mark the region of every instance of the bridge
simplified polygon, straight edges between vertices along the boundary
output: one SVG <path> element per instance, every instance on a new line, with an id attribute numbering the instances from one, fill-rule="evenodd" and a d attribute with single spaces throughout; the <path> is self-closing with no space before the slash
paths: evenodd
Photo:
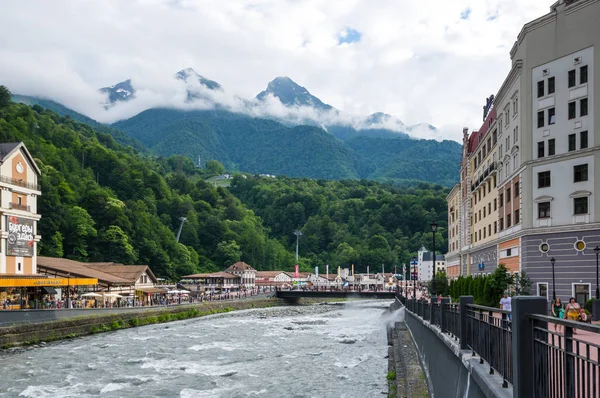
<path id="1" fill-rule="evenodd" d="M 292 290 L 280 290 L 276 292 L 276 297 L 285 300 L 297 300 L 301 298 L 341 298 L 364 299 L 380 299 L 393 300 L 396 296 L 396 292 L 374 291 L 375 292 L 365 291 L 358 292 L 356 291 L 314 291 Z"/>

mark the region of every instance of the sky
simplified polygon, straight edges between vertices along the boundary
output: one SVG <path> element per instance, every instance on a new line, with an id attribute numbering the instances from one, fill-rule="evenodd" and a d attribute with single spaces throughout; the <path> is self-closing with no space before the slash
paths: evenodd
<path id="1" fill-rule="evenodd" d="M 224 86 L 219 101 L 229 103 L 233 110 L 246 111 L 244 99 L 252 99 L 276 76 L 288 76 L 326 103 L 335 107 L 351 121 L 376 112 L 391 114 L 407 125 L 426 123 L 436 126 L 439 130 L 422 129 L 414 134 L 424 138 L 461 140 L 463 127 L 480 128 L 485 97 L 496 93 L 510 69 L 510 50 L 524 23 L 548 13 L 553 0 L 256 0 L 252 1 L 236 0 L 2 0 L 0 23 L 5 34 L 0 35 L 0 82 L 16 94 L 33 95 L 52 99 L 102 122 L 110 123 L 155 106 L 183 106 L 184 90 L 174 83 L 173 74 L 188 67 Z M 105 99 L 97 90 L 130 78 L 138 91 L 135 101 L 106 109 L 102 105 Z M 259 111 L 266 114 L 282 112 L 280 103 Z"/>

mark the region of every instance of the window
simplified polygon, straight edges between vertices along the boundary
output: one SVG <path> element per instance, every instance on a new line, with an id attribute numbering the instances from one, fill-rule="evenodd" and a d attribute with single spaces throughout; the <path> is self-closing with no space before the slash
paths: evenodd
<path id="1" fill-rule="evenodd" d="M 497 223 L 495 220 L 494 225 L 494 233 L 497 233 Z"/>
<path id="2" fill-rule="evenodd" d="M 508 188 L 506 191 L 506 202 L 507 204 L 510 203 L 511 199 L 511 188 Z"/>
<path id="3" fill-rule="evenodd" d="M 502 144 L 500 144 L 499 149 L 499 158 L 503 157 L 502 156 L 503 150 Z"/>
<path id="4" fill-rule="evenodd" d="M 580 84 L 582 84 L 587 83 L 588 79 L 588 66 L 586 65 L 580 67 Z"/>
<path id="5" fill-rule="evenodd" d="M 588 114 L 588 98 L 584 98 L 580 100 L 580 117 L 589 115 Z"/>
<path id="6" fill-rule="evenodd" d="M 555 154 L 555 139 L 549 139 L 548 142 L 548 156 L 556 155 Z"/>
<path id="7" fill-rule="evenodd" d="M 543 188 L 552 186 L 551 185 L 551 180 L 550 171 L 544 171 L 546 172 L 542 172 L 538 173 L 538 188 Z"/>
<path id="8" fill-rule="evenodd" d="M 499 206 L 502 207 L 504 203 L 504 195 L 502 192 L 499 197 Z"/>
<path id="9" fill-rule="evenodd" d="M 537 118 L 537 127 L 540 128 L 544 126 L 544 111 L 542 110 L 543 111 L 538 111 Z"/>
<path id="10" fill-rule="evenodd" d="M 515 98 L 515 99 L 513 103 L 513 114 L 516 116 L 518 113 L 518 98 Z"/>
<path id="11" fill-rule="evenodd" d="M 574 198 L 574 214 L 578 215 L 581 214 L 588 214 L 588 196 L 584 197 Z"/>
<path id="12" fill-rule="evenodd" d="M 506 125 L 507 127 L 510 121 L 510 109 L 507 109 L 506 114 Z"/>
<path id="13" fill-rule="evenodd" d="M 512 256 L 512 249 L 507 249 L 506 252 L 506 256 L 508 257 Z"/>
<path id="14" fill-rule="evenodd" d="M 574 134 L 570 134 L 568 137 L 568 151 L 572 151 L 576 150 L 576 135 Z"/>
<path id="15" fill-rule="evenodd" d="M 511 226 L 511 214 L 508 214 L 506 217 L 506 228 L 510 228 Z"/>
<path id="16" fill-rule="evenodd" d="M 580 133 L 580 149 L 584 149 L 588 147 L 588 133 L 587 131 L 583 131 L 581 132 Z"/>
<path id="17" fill-rule="evenodd" d="M 574 70 L 570 70 L 568 73 L 568 87 L 570 88 L 575 86 L 576 84 L 576 71 Z"/>
<path id="18" fill-rule="evenodd" d="M 588 181 L 588 164 L 581 164 L 583 165 L 578 165 L 574 166 L 574 182 L 579 182 Z"/>
<path id="19" fill-rule="evenodd" d="M 514 188 L 514 193 L 515 191 L 514 196 L 515 198 L 519 197 L 519 183 L 517 183 L 519 182 L 515 183 Z"/>
<path id="20" fill-rule="evenodd" d="M 555 108 L 551 108 L 549 109 L 548 110 L 548 125 L 555 124 Z"/>
<path id="21" fill-rule="evenodd" d="M 544 96 L 544 81 L 542 80 L 537 82 L 537 97 L 539 98 Z"/>
<path id="22" fill-rule="evenodd" d="M 488 203 L 488 214 L 491 214 L 491 203 L 492 202 Z"/>
<path id="23" fill-rule="evenodd" d="M 488 235 L 490 235 L 490 237 L 492 233 L 491 230 L 492 232 L 491 228 L 491 224 L 489 224 L 488 227 Z"/>
<path id="24" fill-rule="evenodd" d="M 499 223 L 499 230 L 502 231 L 503 229 L 503 218 L 500 218 Z"/>
<path id="25" fill-rule="evenodd" d="M 548 78 L 548 94 L 553 94 L 555 91 L 555 77 L 552 77 Z"/>
<path id="26" fill-rule="evenodd" d="M 514 213 L 514 223 L 515 225 L 519 223 L 520 221 L 520 210 L 518 209 L 516 209 Z"/>
<path id="27" fill-rule="evenodd" d="M 550 202 L 548 201 L 549 202 L 544 202 L 538 203 L 538 218 L 542 219 L 543 218 L 550 218 Z"/>
<path id="28" fill-rule="evenodd" d="M 486 236 L 486 232 L 487 232 L 486 228 L 483 228 L 483 237 L 485 240 Z"/>
<path id="29" fill-rule="evenodd" d="M 493 133 L 492 138 L 493 145 L 495 145 L 497 141 L 497 132 L 496 129 Z"/>
<path id="30" fill-rule="evenodd" d="M 538 158 L 540 158 L 544 157 L 545 150 L 544 145 L 545 145 L 544 141 L 540 141 L 542 142 L 538 142 Z"/>
<path id="31" fill-rule="evenodd" d="M 20 196 L 18 196 L 17 200 L 17 204 L 20 205 L 22 204 L 22 197 Z"/>
<path id="32" fill-rule="evenodd" d="M 570 120 L 575 118 L 576 116 L 576 102 L 570 102 L 568 105 L 568 119 Z M 538 116 L 538 124 L 539 122 L 539 114 Z"/>
<path id="33" fill-rule="evenodd" d="M 497 209 L 497 199 L 494 199 L 494 211 L 498 210 Z"/>
<path id="34" fill-rule="evenodd" d="M 21 271 L 22 269 L 21 262 L 18 262 L 17 265 L 18 271 Z"/>
<path id="35" fill-rule="evenodd" d="M 513 141 L 516 143 L 518 140 L 518 126 L 516 126 L 514 130 L 514 134 Z"/>
<path id="36" fill-rule="evenodd" d="M 484 207 L 483 210 L 483 216 L 485 219 L 486 215 L 486 207 Z"/>

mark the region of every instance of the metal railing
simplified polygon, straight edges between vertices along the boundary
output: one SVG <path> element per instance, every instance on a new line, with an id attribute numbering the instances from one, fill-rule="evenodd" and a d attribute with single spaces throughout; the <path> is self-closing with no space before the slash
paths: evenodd
<path id="1" fill-rule="evenodd" d="M 510 312 L 488 307 L 471 304 L 466 306 L 466 326 L 467 330 L 466 334 L 467 340 L 466 345 L 473 351 L 473 355 L 479 355 L 481 364 L 487 362 L 489 366 L 489 373 L 493 375 L 496 371 L 503 379 L 502 387 L 508 387 L 508 383 L 512 383 L 512 333 L 509 320 Z"/>
<path id="2" fill-rule="evenodd" d="M 13 209 L 18 210 L 30 212 L 30 207 L 29 205 L 25 205 L 13 202 L 9 202 L 9 209 Z"/>
<path id="3" fill-rule="evenodd" d="M 453 336 L 455 340 L 458 340 L 460 333 L 460 319 L 459 306 L 456 304 L 450 304 L 443 304 L 444 318 L 444 325 L 442 325 L 442 331 L 448 333 Z"/>
<path id="4" fill-rule="evenodd" d="M 533 331 L 533 348 L 534 378 L 533 383 L 535 396 L 554 398 L 595 398 L 600 396 L 600 345 L 591 341 L 587 341 L 577 337 L 575 330 L 600 334 L 600 327 L 578 322 L 563 320 L 543 315 L 535 315 L 530 314 L 529 318 Z M 553 329 L 548 325 L 553 324 Z"/>
<path id="5" fill-rule="evenodd" d="M 430 309 L 430 303 L 423 301 L 421 302 L 422 314 L 422 318 L 425 320 L 430 321 L 431 312 Z"/>
<path id="6" fill-rule="evenodd" d="M 16 179 L 6 176 L 0 176 L 0 182 L 6 183 L 23 187 L 34 190 L 40 191 L 41 189 L 40 185 L 31 183 L 21 180 Z"/>
<path id="7" fill-rule="evenodd" d="M 431 323 L 436 325 L 441 326 L 441 305 L 437 303 L 433 302 L 435 303 L 431 303 L 433 317 L 430 321 Z"/>

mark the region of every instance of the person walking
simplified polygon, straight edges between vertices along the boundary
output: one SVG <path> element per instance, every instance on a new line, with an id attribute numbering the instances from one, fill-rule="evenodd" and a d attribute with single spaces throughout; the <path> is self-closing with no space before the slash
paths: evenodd
<path id="1" fill-rule="evenodd" d="M 564 312 L 562 307 L 562 303 L 560 297 L 556 297 L 556 298 L 552 303 L 552 315 L 557 318 L 560 318 L 564 316 Z M 555 322 L 554 326 L 554 330 L 556 331 L 558 326 Z"/>
<path id="2" fill-rule="evenodd" d="M 508 297 L 508 293 L 506 290 L 503 295 L 503 297 L 500 301 L 500 309 L 510 312 L 506 315 L 509 322 L 511 322 L 511 315 L 510 310 L 511 312 L 512 307 L 511 304 L 511 299 L 512 298 Z"/>
<path id="3" fill-rule="evenodd" d="M 581 307 L 574 297 L 571 297 L 568 304 L 566 305 L 564 314 L 564 318 L 573 321 L 579 321 Z M 577 329 L 573 328 L 573 334 L 576 334 L 576 330 Z"/>

